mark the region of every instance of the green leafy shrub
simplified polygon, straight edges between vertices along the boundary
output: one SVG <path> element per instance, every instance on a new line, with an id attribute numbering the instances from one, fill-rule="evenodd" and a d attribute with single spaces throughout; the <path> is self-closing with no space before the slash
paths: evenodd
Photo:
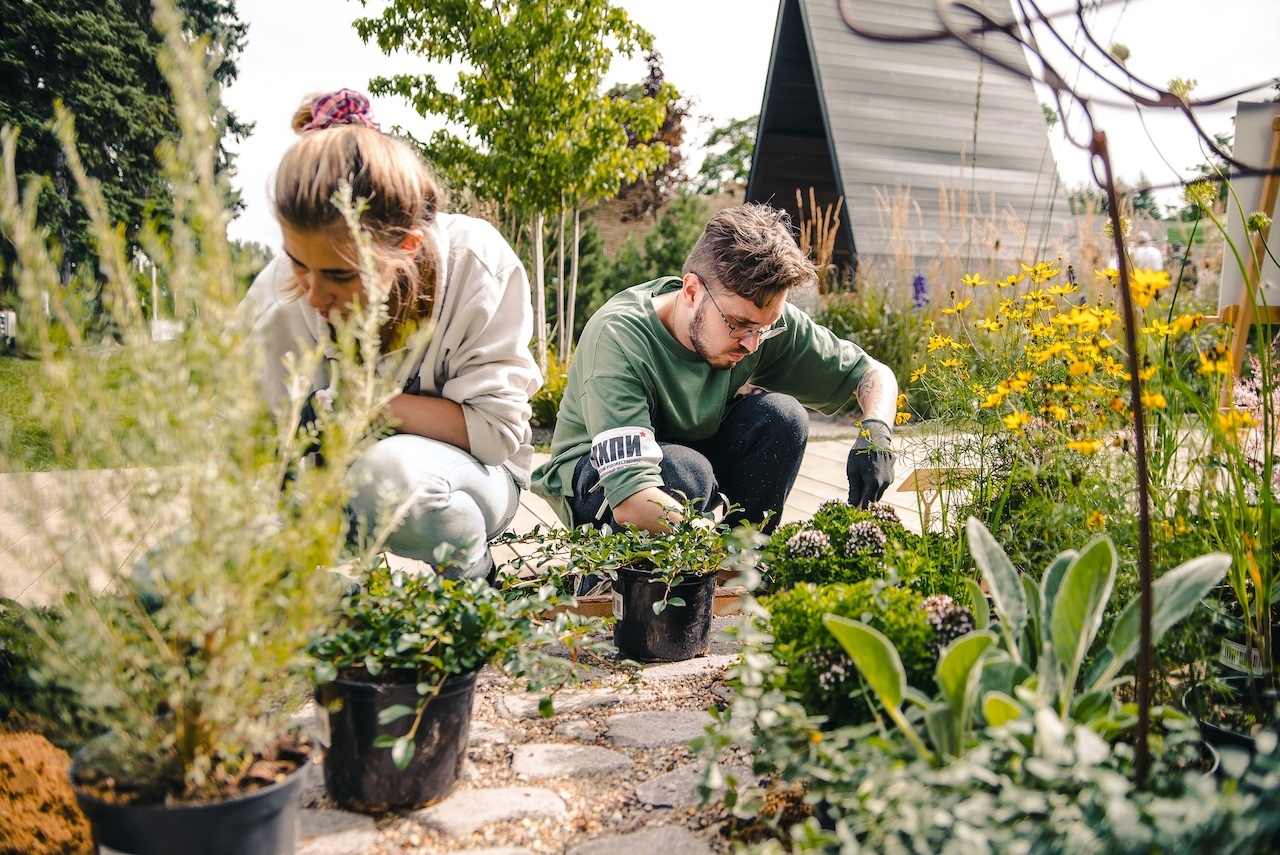
<path id="1" fill-rule="evenodd" d="M 543 384 L 529 400 L 533 412 L 531 422 L 534 426 L 549 429 L 554 428 L 558 417 L 558 413 L 567 384 L 568 359 L 561 360 L 553 347 L 548 347 L 548 362 Z"/>
<path id="2" fill-rule="evenodd" d="M 892 506 L 880 502 L 865 510 L 837 500 L 823 504 L 810 520 L 786 524 L 776 529 L 763 551 L 766 583 L 770 590 L 786 590 L 802 582 L 821 584 L 836 582 L 855 582 L 883 576 L 886 557 L 901 547 L 913 547 L 918 538 L 904 529 Z"/>
<path id="3" fill-rule="evenodd" d="M 870 579 L 851 584 L 814 585 L 802 582 L 792 589 L 761 600 L 770 613 L 768 631 L 776 638 L 772 653 L 786 670 L 783 688 L 797 699 L 811 715 L 826 716 L 831 726 L 868 721 L 873 715 L 873 707 L 849 657 L 823 625 L 823 616 L 829 613 L 866 621 L 890 638 L 902 651 L 911 673 L 921 680 L 931 673 L 937 658 L 934 649 L 935 633 L 922 606 L 924 598 L 915 590 Z"/>

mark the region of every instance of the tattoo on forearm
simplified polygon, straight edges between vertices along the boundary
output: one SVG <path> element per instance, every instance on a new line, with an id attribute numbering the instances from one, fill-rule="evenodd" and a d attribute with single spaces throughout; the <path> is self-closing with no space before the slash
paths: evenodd
<path id="1" fill-rule="evenodd" d="M 892 372 L 885 366 L 877 365 L 868 369 L 859 382 L 856 395 L 864 418 L 879 418 L 891 427 L 894 423 L 897 392 L 897 384 Z"/>

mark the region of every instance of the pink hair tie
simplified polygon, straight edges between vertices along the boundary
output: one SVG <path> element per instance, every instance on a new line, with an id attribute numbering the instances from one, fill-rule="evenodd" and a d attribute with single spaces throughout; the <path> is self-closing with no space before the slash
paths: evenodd
<path id="1" fill-rule="evenodd" d="M 376 130 L 380 130 L 378 123 L 373 119 L 371 105 L 367 97 L 356 91 L 346 88 L 318 96 L 312 102 L 312 119 L 302 127 L 302 131 L 320 130 L 339 125 L 361 125 Z"/>

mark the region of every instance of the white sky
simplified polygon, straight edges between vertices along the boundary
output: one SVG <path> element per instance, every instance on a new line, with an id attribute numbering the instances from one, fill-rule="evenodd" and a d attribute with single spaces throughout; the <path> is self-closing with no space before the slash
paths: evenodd
<path id="1" fill-rule="evenodd" d="M 281 237 L 267 200 L 267 188 L 279 159 L 296 138 L 288 124 L 293 111 L 307 93 L 346 87 L 365 89 L 372 76 L 422 72 L 424 63 L 411 57 L 386 57 L 374 46 L 363 46 L 350 23 L 370 11 L 353 0 L 239 0 L 236 11 L 249 26 L 248 43 L 239 60 L 239 80 L 224 94 L 227 105 L 243 120 L 257 123 L 253 135 L 239 146 L 237 186 L 242 192 L 247 208 L 228 229 L 232 238 L 262 242 L 278 251 Z M 1100 10 L 1094 30 L 1100 40 L 1120 42 L 1132 50 L 1128 70 L 1159 85 L 1176 76 L 1199 80 L 1194 97 L 1205 97 L 1280 77 L 1280 1 L 1267 0 L 1123 0 Z M 757 113 L 761 107 L 779 0 L 616 0 L 654 36 L 668 81 L 694 101 L 693 117 L 710 117 L 710 121 L 688 123 L 684 149 L 696 168 L 698 147 L 713 126 Z M 1134 181 L 1141 170 L 1155 183 L 1174 181 L 1178 176 L 1163 164 L 1160 154 L 1178 171 L 1205 161 L 1186 122 L 1171 115 L 1148 115 L 1147 124 L 1159 150 L 1153 147 L 1132 110 L 1097 109 L 1095 120 L 1108 134 L 1117 176 Z M 385 129 L 397 125 L 423 137 L 440 124 L 419 117 L 398 98 L 375 98 L 374 111 Z M 1067 186 L 1091 183 L 1086 157 L 1060 141 L 1054 147 Z M 607 84 L 640 82 L 645 72 L 642 56 L 616 63 Z M 1208 132 L 1229 131 L 1234 103 L 1201 117 Z M 1045 6 L 1061 7 L 1065 0 L 1049 0 Z M 370 9 L 381 9 L 380 0 L 369 0 Z M 1179 195 L 1171 191 L 1161 198 L 1171 202 Z M 851 51 L 858 38 L 850 35 Z"/>

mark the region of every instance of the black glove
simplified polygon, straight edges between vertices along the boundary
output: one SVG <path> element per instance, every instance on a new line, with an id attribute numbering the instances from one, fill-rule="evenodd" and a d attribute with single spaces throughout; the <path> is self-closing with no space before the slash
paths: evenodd
<path id="1" fill-rule="evenodd" d="M 864 419 L 858 436 L 848 457 L 846 470 L 849 482 L 849 504 L 864 508 L 870 503 L 880 499 L 894 478 L 894 460 L 890 447 L 891 430 L 886 423 L 878 419 Z"/>

